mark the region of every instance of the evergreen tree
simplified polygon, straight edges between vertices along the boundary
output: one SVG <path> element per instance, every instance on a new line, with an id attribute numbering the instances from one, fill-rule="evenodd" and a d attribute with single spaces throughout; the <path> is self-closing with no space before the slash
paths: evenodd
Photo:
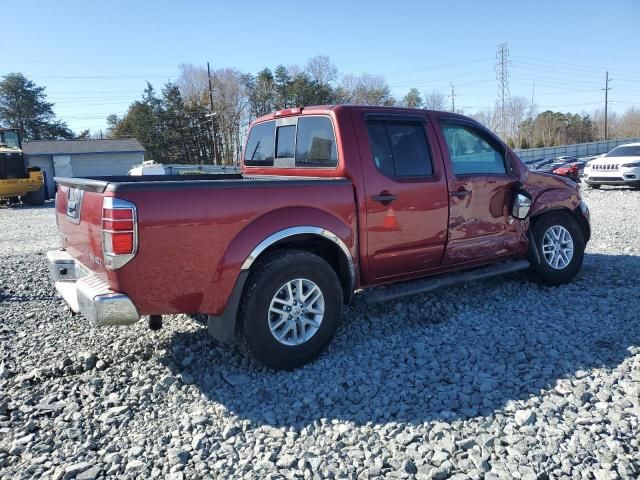
<path id="1" fill-rule="evenodd" d="M 402 101 L 403 105 L 410 108 L 422 108 L 423 104 L 423 100 L 417 88 L 411 88 L 407 94 Z"/>
<path id="2" fill-rule="evenodd" d="M 20 73 L 11 73 L 4 76 L 0 82 L 0 125 L 7 127 L 18 128 L 24 140 L 73 138 L 74 134 L 64 122 L 56 119 L 53 110 L 53 104 L 47 101 L 44 87 L 40 87 Z"/>
<path id="3" fill-rule="evenodd" d="M 291 81 L 290 75 L 286 67 L 280 65 L 276 67 L 274 74 L 274 84 L 276 96 L 275 103 L 276 108 L 286 108 L 290 106 L 289 89 Z"/>

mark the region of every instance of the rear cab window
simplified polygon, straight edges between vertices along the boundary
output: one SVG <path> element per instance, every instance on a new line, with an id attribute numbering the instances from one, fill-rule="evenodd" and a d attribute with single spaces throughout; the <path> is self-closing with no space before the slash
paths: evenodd
<path id="1" fill-rule="evenodd" d="M 251 130 L 245 149 L 245 164 L 253 166 L 266 166 L 273 165 L 274 155 L 274 147 L 275 121 L 268 121 L 254 126 Z"/>
<path id="2" fill-rule="evenodd" d="M 305 115 L 307 116 L 289 117 L 268 121 L 254 125 L 249 134 L 245 150 L 244 162 L 246 166 L 266 166 L 280 168 L 294 167 L 299 168 L 335 168 L 338 164 L 338 156 L 334 129 L 331 119 L 325 115 Z"/>

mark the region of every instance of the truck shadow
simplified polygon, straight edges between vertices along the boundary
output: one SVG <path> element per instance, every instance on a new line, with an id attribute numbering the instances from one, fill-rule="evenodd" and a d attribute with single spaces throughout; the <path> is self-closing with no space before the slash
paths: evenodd
<path id="1" fill-rule="evenodd" d="M 640 353 L 640 320 L 632 307 L 640 277 L 640 256 L 587 254 L 582 271 L 572 284 L 554 288 L 543 287 L 515 275 L 376 306 L 367 305 L 361 295 L 345 312 L 344 323 L 330 348 L 313 363 L 293 372 L 272 372 L 241 356 L 234 347 L 220 347 L 206 335 L 206 327 L 172 336 L 165 346 L 167 353 L 161 360 L 177 373 L 192 375 L 194 386 L 211 401 L 219 403 L 239 417 L 263 424 L 301 428 L 321 419 L 350 421 L 358 425 L 370 423 L 448 421 L 491 415 L 512 401 L 525 400 L 555 386 L 559 380 L 569 377 L 586 377 L 593 368 L 614 369 L 633 354 Z M 198 360 L 186 368 L 182 366 L 186 354 Z M 624 279 L 618 274 L 622 268 L 625 272 Z"/>

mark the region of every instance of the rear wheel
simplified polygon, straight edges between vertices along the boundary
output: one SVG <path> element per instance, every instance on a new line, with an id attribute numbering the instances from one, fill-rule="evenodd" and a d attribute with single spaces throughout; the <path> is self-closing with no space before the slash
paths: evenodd
<path id="1" fill-rule="evenodd" d="M 46 195 L 44 183 L 37 191 L 29 192 L 25 195 L 22 198 L 24 202 L 30 205 L 39 206 L 44 205 Z"/>
<path id="2" fill-rule="evenodd" d="M 561 212 L 556 212 L 547 214 L 536 220 L 533 229 L 533 237 L 540 255 L 540 264 L 533 268 L 544 284 L 552 286 L 568 283 L 577 273 L 580 269 L 583 261 L 585 245 L 583 232 L 575 219 L 567 213 Z"/>
<path id="3" fill-rule="evenodd" d="M 341 321 L 343 294 L 340 281 L 334 269 L 322 258 L 309 252 L 297 250 L 287 250 L 274 253 L 257 265 L 247 281 L 240 307 L 238 321 L 239 340 L 244 350 L 257 360 L 270 368 L 288 370 L 301 366 L 317 357 L 331 341 Z"/>

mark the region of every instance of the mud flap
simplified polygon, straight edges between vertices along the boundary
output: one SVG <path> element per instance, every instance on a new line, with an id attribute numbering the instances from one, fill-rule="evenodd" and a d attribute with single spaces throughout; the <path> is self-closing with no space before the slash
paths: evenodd
<path id="1" fill-rule="evenodd" d="M 216 340 L 221 343 L 229 343 L 234 340 L 237 321 L 237 316 L 243 289 L 250 271 L 241 271 L 239 275 L 224 312 L 220 315 L 207 315 L 207 325 L 208 333 Z"/>

